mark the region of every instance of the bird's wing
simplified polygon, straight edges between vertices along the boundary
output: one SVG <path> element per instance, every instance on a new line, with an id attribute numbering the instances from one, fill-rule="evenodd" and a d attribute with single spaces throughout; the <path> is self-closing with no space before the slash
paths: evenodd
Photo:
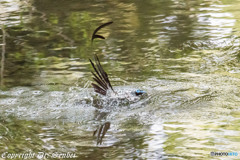
<path id="1" fill-rule="evenodd" d="M 100 93 L 98 94 L 106 95 L 107 91 L 109 88 L 114 92 L 113 88 L 109 80 L 108 75 L 104 70 L 102 67 L 98 58 L 96 54 L 95 56 L 94 54 L 95 64 L 93 63 L 91 59 L 89 59 L 90 62 L 95 72 L 96 73 L 92 72 L 93 76 L 93 78 L 96 83 L 92 83 L 92 85 L 94 88 L 95 92 Z"/>

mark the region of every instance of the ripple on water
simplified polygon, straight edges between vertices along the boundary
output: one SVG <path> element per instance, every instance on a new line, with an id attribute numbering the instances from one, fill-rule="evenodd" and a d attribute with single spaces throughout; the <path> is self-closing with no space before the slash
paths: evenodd
<path id="1" fill-rule="evenodd" d="M 239 85 L 239 64 L 238 1 L 233 1 L 226 6 L 224 1 L 165 1 L 160 2 L 150 1 L 93 3 L 89 1 L 75 2 L 58 1 L 59 5 L 52 1 L 44 1 L 33 3 L 26 1 L 8 1 L 0 2 L 0 23 L 6 25 L 6 31 L 10 33 L 7 39 L 7 53 L 5 83 L 15 86 L 26 84 L 31 87 L 14 87 L 5 91 L 0 91 L 0 133 L 0 154 L 6 151 L 26 151 L 30 149 L 37 151 L 44 149 L 48 151 L 73 151 L 79 153 L 79 159 L 190 159 L 201 159 L 214 158 L 207 155 L 212 151 L 236 151 L 240 150 L 239 139 L 239 106 L 240 102 Z M 131 97 L 127 100 L 113 95 L 103 97 L 95 94 L 90 86 L 89 57 L 89 52 L 101 53 L 103 64 L 115 86 L 116 91 L 130 91 L 139 88 L 147 91 L 148 97 L 141 99 L 135 99 Z M 111 16 L 116 17 L 112 26 L 103 31 L 108 35 L 105 41 L 97 42 L 92 50 L 88 35 L 94 26 L 101 22 L 107 21 Z M 110 125 L 101 145 L 96 145 L 96 139 L 91 133 L 108 121 Z M 125 92 L 121 92 L 120 96 L 125 96 Z M 62 14 L 63 9 L 68 14 Z M 135 83 L 126 83 L 130 81 Z"/>

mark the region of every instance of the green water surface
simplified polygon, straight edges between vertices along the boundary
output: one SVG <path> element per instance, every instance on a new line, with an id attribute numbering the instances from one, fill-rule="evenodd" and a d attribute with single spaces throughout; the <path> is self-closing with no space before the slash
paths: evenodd
<path id="1" fill-rule="evenodd" d="M 0 98 L 0 159 L 5 157 L 6 153 L 35 153 L 42 152 L 50 154 L 55 153 L 75 153 L 76 157 L 71 159 L 91 160 L 100 159 L 231 159 L 240 158 L 240 61 L 240 0 L 131 0 L 127 1 L 121 0 L 108 1 L 102 0 L 1 0 L 0 5 L 0 13 L 1 75 Z M 115 103 L 108 103 L 100 109 L 94 105 L 96 96 L 91 86 L 92 78 L 89 58 L 93 58 L 93 53 L 97 54 L 113 85 L 118 90 L 129 90 L 138 88 L 147 91 L 149 97 L 131 105 L 119 105 Z M 97 144 L 97 139 L 92 132 L 106 122 L 110 122 L 110 128 L 103 139 L 102 144 Z M 92 45 L 91 37 L 95 28 L 104 23 L 111 21 L 115 22 L 98 33 L 104 36 L 105 40 L 96 39 Z M 239 156 L 210 156 L 211 151 L 224 152 L 238 152 Z M 54 159 L 53 156 L 46 159 Z"/>

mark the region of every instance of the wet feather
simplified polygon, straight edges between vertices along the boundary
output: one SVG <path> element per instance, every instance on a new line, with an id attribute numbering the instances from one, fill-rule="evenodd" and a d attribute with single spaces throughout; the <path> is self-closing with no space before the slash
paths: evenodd
<path id="1" fill-rule="evenodd" d="M 109 80 L 108 75 L 104 70 L 102 67 L 100 62 L 96 54 L 95 56 L 94 54 L 95 64 L 93 63 L 91 59 L 89 59 L 90 62 L 95 72 L 96 73 L 92 72 L 93 78 L 93 79 L 96 83 L 97 84 L 93 83 L 92 84 L 93 88 L 94 87 L 95 92 L 100 93 L 98 94 L 106 95 L 108 89 L 111 88 L 112 91 L 114 92 L 113 88 L 110 81 Z"/>

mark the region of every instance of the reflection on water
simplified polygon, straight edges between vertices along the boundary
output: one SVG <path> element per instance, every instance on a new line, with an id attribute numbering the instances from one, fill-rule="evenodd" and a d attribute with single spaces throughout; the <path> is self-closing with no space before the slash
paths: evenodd
<path id="1" fill-rule="evenodd" d="M 95 136 L 96 134 L 97 138 L 97 145 L 100 144 L 102 144 L 102 141 L 105 135 L 109 129 L 110 127 L 110 122 L 105 122 L 104 124 L 100 125 L 100 127 L 93 132 L 93 136 Z"/>
<path id="2" fill-rule="evenodd" d="M 214 151 L 228 152 L 240 150 L 239 110 L 240 102 L 239 86 L 240 82 L 239 69 L 239 22 L 240 18 L 239 7 L 240 3 L 235 0 L 230 2 L 222 1 L 167 0 L 157 1 L 99 1 L 29 0 L 25 1 L 13 0 L 0 1 L 0 18 L 1 32 L 3 27 L 7 35 L 0 34 L 0 44 L 5 53 L 1 58 L 1 82 L 0 99 L 0 155 L 4 152 L 18 153 L 30 150 L 34 152 L 75 152 L 79 159 L 218 159 L 230 157 L 211 157 L 209 152 Z M 91 69 L 88 59 L 93 57 L 93 53 L 97 53 L 103 67 L 108 73 L 115 90 L 120 91 L 130 91 L 136 88 L 146 90 L 149 96 L 129 104 L 112 98 L 96 95 L 91 87 Z M 97 40 L 91 45 L 91 36 L 94 29 L 101 24 L 109 21 L 115 21 L 112 25 L 103 29 L 98 33 L 104 36 L 107 40 Z M 7 43 L 4 49 L 4 37 Z M 92 135 L 97 129 L 96 136 Z"/>

